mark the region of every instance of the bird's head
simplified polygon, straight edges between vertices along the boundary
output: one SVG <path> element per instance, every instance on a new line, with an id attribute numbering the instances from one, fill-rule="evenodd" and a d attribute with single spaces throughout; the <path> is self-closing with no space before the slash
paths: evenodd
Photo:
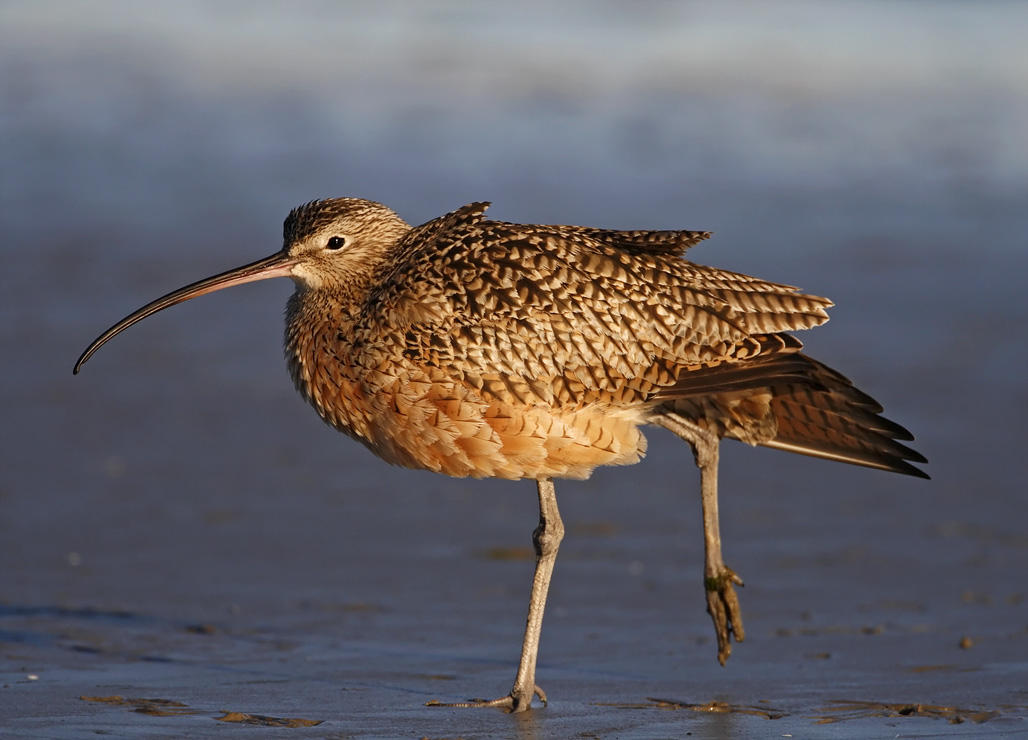
<path id="1" fill-rule="evenodd" d="M 283 252 L 292 261 L 291 276 L 299 284 L 310 289 L 330 289 L 353 282 L 354 276 L 364 273 L 382 258 L 411 227 L 393 211 L 380 203 L 356 198 L 337 198 L 310 202 L 292 210 L 283 225 Z"/>

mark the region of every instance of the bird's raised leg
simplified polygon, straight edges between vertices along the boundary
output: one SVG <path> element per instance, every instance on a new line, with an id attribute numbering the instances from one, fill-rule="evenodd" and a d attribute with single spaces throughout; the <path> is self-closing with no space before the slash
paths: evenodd
<path id="1" fill-rule="evenodd" d="M 731 639 L 740 642 L 744 640 L 744 630 L 739 602 L 734 586 L 743 586 L 743 580 L 724 563 L 722 556 L 719 520 L 717 486 L 717 475 L 720 440 L 717 435 L 675 413 L 668 411 L 654 419 L 654 423 L 669 429 L 691 445 L 701 477 L 701 495 L 705 544 L 705 561 L 704 580 L 708 612 L 713 620 L 717 637 L 719 662 L 723 666 L 731 653 Z"/>
<path id="2" fill-rule="evenodd" d="M 464 707 L 497 707 L 506 709 L 510 712 L 520 712 L 530 709 L 533 697 L 538 696 L 545 705 L 547 701 L 545 693 L 535 683 L 535 673 L 543 616 L 550 582 L 559 547 L 564 535 L 564 528 L 557 505 L 554 483 L 550 480 L 538 480 L 538 489 L 540 512 L 540 523 L 532 535 L 536 554 L 536 565 L 520 661 L 514 684 L 509 695 L 493 700 L 477 700 L 455 703 L 428 702 L 433 706 Z"/>

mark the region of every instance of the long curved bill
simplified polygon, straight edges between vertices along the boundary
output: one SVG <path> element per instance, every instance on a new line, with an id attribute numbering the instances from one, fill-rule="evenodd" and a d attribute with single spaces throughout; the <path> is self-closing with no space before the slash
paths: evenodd
<path id="1" fill-rule="evenodd" d="M 73 369 L 73 373 L 77 374 L 83 365 L 108 341 L 129 327 L 151 315 L 169 307 L 193 298 L 236 285 L 277 277 L 289 277 L 296 260 L 285 252 L 281 251 L 258 261 L 197 281 L 165 295 L 142 307 L 113 325 L 93 341 L 80 356 Z"/>

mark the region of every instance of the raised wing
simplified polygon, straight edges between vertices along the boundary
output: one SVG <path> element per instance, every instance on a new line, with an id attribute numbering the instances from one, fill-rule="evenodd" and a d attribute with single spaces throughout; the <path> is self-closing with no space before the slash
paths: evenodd
<path id="1" fill-rule="evenodd" d="M 762 350 L 765 334 L 809 328 L 827 320 L 828 300 L 797 293 L 795 288 L 695 264 L 674 256 L 675 249 L 628 249 L 625 244 L 659 243 L 661 238 L 642 234 L 695 234 L 699 232 L 614 232 L 581 227 L 522 225 L 485 220 L 486 203 L 473 203 L 412 230 L 398 246 L 388 274 L 381 276 L 355 329 L 355 339 L 373 356 L 373 344 L 384 337 L 402 341 L 408 361 L 439 370 L 489 394 L 512 395 L 525 403 L 633 403 L 654 398 L 661 389 L 674 388 L 680 376 L 696 369 L 756 356 Z M 622 235 L 618 244 L 602 240 L 612 234 Z"/>
<path id="2" fill-rule="evenodd" d="M 601 243 L 632 253 L 663 254 L 673 256 L 682 256 L 689 248 L 710 237 L 712 232 L 706 231 L 674 230 L 638 230 L 624 231 L 565 225 L 550 225 L 538 227 L 559 235 L 570 242 Z M 496 222 L 508 227 L 517 229 L 520 225 Z"/>

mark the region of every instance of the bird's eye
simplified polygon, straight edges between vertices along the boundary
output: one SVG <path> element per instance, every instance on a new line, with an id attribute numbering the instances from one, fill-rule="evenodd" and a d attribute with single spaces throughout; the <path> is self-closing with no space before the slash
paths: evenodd
<path id="1" fill-rule="evenodd" d="M 332 236 L 328 241 L 326 245 L 328 249 L 333 250 L 337 250 L 344 247 L 347 242 L 347 238 L 342 236 Z"/>

